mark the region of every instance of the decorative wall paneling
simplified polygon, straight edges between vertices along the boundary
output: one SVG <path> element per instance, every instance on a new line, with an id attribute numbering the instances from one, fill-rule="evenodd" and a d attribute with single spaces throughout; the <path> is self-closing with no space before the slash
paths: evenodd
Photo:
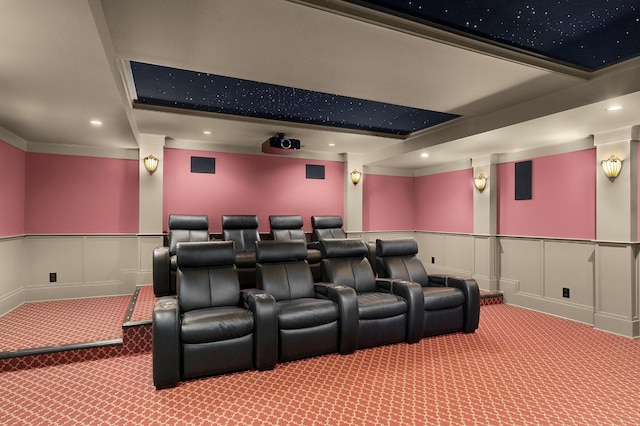
<path id="1" fill-rule="evenodd" d="M 0 278 L 0 314 L 4 314 L 25 302 L 58 299 L 106 296 L 124 294 L 133 294 L 136 285 L 151 283 L 152 277 L 152 250 L 162 244 L 162 236 L 150 235 L 29 235 L 31 236 L 0 240 L 0 255 L 12 265 Z M 49 275 L 52 271 L 57 274 L 57 282 L 49 282 Z"/>
<path id="2" fill-rule="evenodd" d="M 429 273 L 443 273 L 473 276 L 482 289 L 503 291 L 506 303 L 593 325 L 597 329 L 630 337 L 640 337 L 640 294 L 638 280 L 640 273 L 639 254 L 640 244 L 633 242 L 606 243 L 597 241 L 503 236 L 499 237 L 427 232 L 415 232 L 419 247 L 419 256 Z M 569 298 L 563 296 L 563 288 L 569 289 Z"/>
<path id="3" fill-rule="evenodd" d="M 22 304 L 25 300 L 25 296 L 24 292 L 26 264 L 25 263 L 25 237 L 11 237 L 9 238 L 0 238 L 0 259 L 2 259 L 3 270 L 0 276 L 0 316 L 4 315 Z"/>

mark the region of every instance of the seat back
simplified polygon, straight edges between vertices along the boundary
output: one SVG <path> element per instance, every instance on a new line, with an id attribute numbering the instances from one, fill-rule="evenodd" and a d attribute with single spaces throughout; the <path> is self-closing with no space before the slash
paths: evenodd
<path id="1" fill-rule="evenodd" d="M 187 215 L 173 214 L 169 216 L 168 224 L 169 228 L 169 254 L 172 256 L 177 254 L 177 244 L 183 242 L 201 242 L 209 240 L 209 227 L 207 215 Z"/>
<path id="2" fill-rule="evenodd" d="M 303 226 L 303 220 L 301 216 L 297 215 L 273 215 L 269 216 L 270 220 L 271 234 L 273 240 L 302 240 L 306 242 L 306 237 L 302 228 Z"/>
<path id="3" fill-rule="evenodd" d="M 429 284 L 428 275 L 421 261 L 417 256 L 418 250 L 418 246 L 416 240 L 412 238 L 402 238 L 404 239 L 376 240 L 376 268 L 378 275 L 382 278 L 389 278 L 400 279 L 415 282 L 426 288 Z"/>
<path id="4" fill-rule="evenodd" d="M 235 263 L 234 243 L 230 241 L 209 241 L 207 242 L 187 242 L 179 243 L 177 249 L 177 261 L 178 265 L 177 290 L 179 304 L 182 312 L 198 309 L 223 306 L 238 306 L 240 299 L 240 288 Z"/>
<path id="5" fill-rule="evenodd" d="M 321 263 L 322 280 L 327 282 L 349 286 L 354 289 L 357 293 L 377 291 L 375 277 L 372 269 L 367 257 L 367 247 L 363 240 L 349 239 L 327 239 L 321 241 L 320 247 L 324 257 Z"/>
<path id="6" fill-rule="evenodd" d="M 333 239 L 338 238 L 343 239 L 348 237 L 343 229 L 343 222 L 341 216 L 312 216 L 311 219 L 312 220 L 313 236 L 314 241 L 321 241 L 327 239 Z"/>
<path id="7" fill-rule="evenodd" d="M 258 230 L 258 219 L 256 215 L 222 215 L 222 221 L 223 239 L 226 241 L 233 241 L 235 244 L 235 249 L 236 253 L 251 252 L 255 252 L 255 242 L 260 240 L 260 236 Z"/>
<path id="8" fill-rule="evenodd" d="M 277 301 L 315 296 L 314 283 L 309 265 L 306 260 L 307 254 L 306 244 L 299 240 L 289 240 L 287 241 L 262 241 L 257 243 L 256 260 L 256 283 L 257 287 L 271 294 Z"/>

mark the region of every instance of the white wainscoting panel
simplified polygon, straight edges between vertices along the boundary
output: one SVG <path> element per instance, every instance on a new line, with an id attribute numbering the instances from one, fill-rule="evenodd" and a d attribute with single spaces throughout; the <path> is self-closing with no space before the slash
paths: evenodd
<path id="1" fill-rule="evenodd" d="M 2 273 L 0 273 L 0 317 L 21 305 L 25 300 L 24 290 L 26 265 L 25 260 L 25 241 L 24 237 L 7 238 L 0 239 L 0 256 L 2 268 Z"/>
<path id="2" fill-rule="evenodd" d="M 39 236 L 26 236 L 26 256 L 27 274 L 25 286 L 25 301 L 32 301 L 105 296 L 133 293 L 139 281 L 141 259 L 152 256 L 151 251 L 147 254 L 141 255 L 140 237 L 133 235 L 55 235 Z M 49 282 L 49 275 L 52 271 L 57 274 L 57 282 L 53 283 Z M 157 241 L 161 241 L 161 237 L 154 237 Z"/>
<path id="3" fill-rule="evenodd" d="M 596 328 L 630 337 L 638 337 L 640 333 L 639 307 L 638 262 L 638 249 L 636 245 L 612 244 L 598 244 L 596 251 L 596 281 L 595 296 L 596 300 L 595 313 L 595 324 Z"/>
<path id="4" fill-rule="evenodd" d="M 542 240 L 537 240 L 510 238 L 499 238 L 499 274 L 500 278 L 518 282 L 517 292 L 543 297 L 542 274 L 543 270 L 542 265 Z"/>

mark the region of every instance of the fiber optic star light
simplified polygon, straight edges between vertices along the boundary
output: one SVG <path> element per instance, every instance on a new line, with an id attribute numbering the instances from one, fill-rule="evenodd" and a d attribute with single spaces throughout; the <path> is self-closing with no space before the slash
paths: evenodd
<path id="1" fill-rule="evenodd" d="M 593 70 L 640 55 L 640 44 L 638 40 L 640 29 L 640 3 L 636 0 L 516 0 L 497 2 L 493 0 L 454 1 L 448 0 L 348 0 L 349 2 L 461 34 L 483 39 L 581 68 Z"/>
<path id="2" fill-rule="evenodd" d="M 457 115 L 395 105 L 331 94 L 240 79 L 137 62 L 130 64 L 139 104 L 143 104 L 267 119 L 324 126 L 385 134 L 406 135 L 454 119 Z"/>

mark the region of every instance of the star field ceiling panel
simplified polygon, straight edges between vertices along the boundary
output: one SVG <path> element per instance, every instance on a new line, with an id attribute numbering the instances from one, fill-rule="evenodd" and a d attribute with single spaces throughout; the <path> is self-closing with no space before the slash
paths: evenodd
<path id="1" fill-rule="evenodd" d="M 454 119 L 457 115 L 407 107 L 276 85 L 131 61 L 130 65 L 137 94 L 137 103 L 141 104 L 234 115 L 324 126 L 385 134 L 406 135 Z"/>
<path id="2" fill-rule="evenodd" d="M 423 0 L 347 0 L 352 3 L 431 25 L 460 34 L 468 35 L 524 51 L 583 69 L 593 70 L 635 57 L 640 55 L 640 2 L 635 0 Z"/>

